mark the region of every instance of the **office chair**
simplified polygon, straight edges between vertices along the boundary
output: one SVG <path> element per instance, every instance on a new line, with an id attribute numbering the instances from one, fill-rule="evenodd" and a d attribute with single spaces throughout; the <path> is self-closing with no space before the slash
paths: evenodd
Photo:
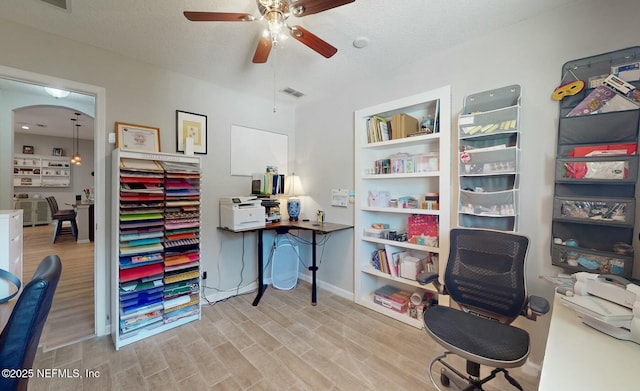
<path id="1" fill-rule="evenodd" d="M 78 231 L 76 219 L 76 213 L 74 209 L 59 210 L 57 202 L 54 196 L 46 197 L 46 199 L 50 208 L 51 216 L 52 220 L 56 220 L 56 225 L 53 234 L 52 243 L 56 242 L 58 235 L 66 233 L 72 233 L 76 241 Z M 63 224 L 67 220 L 70 224 L 70 231 L 66 229 L 63 229 Z"/>
<path id="2" fill-rule="evenodd" d="M 509 324 L 521 315 L 533 320 L 549 311 L 549 303 L 545 298 L 526 295 L 525 262 L 529 239 L 525 236 L 513 233 L 484 229 L 471 229 L 455 228 L 450 231 L 450 251 L 444 277 L 444 286 L 438 282 L 438 275 L 434 273 L 422 273 L 419 278 L 420 284 L 433 283 L 440 294 L 448 294 L 463 310 L 437 305 L 424 310 L 423 317 L 425 330 L 434 340 L 447 349 L 445 353 L 434 358 L 429 365 L 429 376 L 436 389 L 440 390 L 433 376 L 433 367 L 436 362 L 441 363 L 440 383 L 447 388 L 452 382 L 459 390 L 482 390 L 482 386 L 501 372 L 510 384 L 522 391 L 521 385 L 504 369 L 522 366 L 528 357 L 530 349 L 529 333 Z M 445 360 L 448 355 L 457 355 L 466 361 L 466 376 Z M 493 367 L 491 374 L 480 379 L 480 365 Z"/>
<path id="3" fill-rule="evenodd" d="M 0 367 L 4 370 L 31 370 L 44 325 L 50 310 L 54 294 L 60 277 L 62 268 L 61 261 L 57 255 L 49 255 L 42 260 L 29 283 L 25 286 L 18 299 L 7 323 L 0 336 Z M 0 390 L 7 391 L 21 390 L 26 391 L 28 382 L 30 376 L 11 377 L 3 375 L 0 379 Z"/>

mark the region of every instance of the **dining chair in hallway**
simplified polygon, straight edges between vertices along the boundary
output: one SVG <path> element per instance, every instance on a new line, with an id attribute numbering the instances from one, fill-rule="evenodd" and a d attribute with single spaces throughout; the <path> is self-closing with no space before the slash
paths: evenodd
<path id="1" fill-rule="evenodd" d="M 52 220 L 56 221 L 55 227 L 52 240 L 52 244 L 56 242 L 58 235 L 69 233 L 73 235 L 75 240 L 77 240 L 78 230 L 76 219 L 76 211 L 72 209 L 60 210 L 54 196 L 50 196 L 45 198 L 49 204 Z M 63 226 L 65 221 L 70 223 L 70 227 Z"/>

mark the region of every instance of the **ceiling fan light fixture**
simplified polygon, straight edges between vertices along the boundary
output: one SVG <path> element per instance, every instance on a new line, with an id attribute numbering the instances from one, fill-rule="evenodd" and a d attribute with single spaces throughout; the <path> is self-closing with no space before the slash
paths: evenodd
<path id="1" fill-rule="evenodd" d="M 268 23 L 268 28 L 269 34 L 273 43 L 277 43 L 282 34 L 282 29 L 285 24 L 285 19 L 282 13 L 278 11 L 270 11 L 264 16 Z"/>
<path id="2" fill-rule="evenodd" d="M 300 38 L 303 36 L 303 32 L 301 30 L 294 27 L 293 27 L 291 28 L 290 29 L 290 34 L 295 38 Z"/>
<path id="3" fill-rule="evenodd" d="M 305 10 L 304 6 L 300 5 L 296 6 L 294 6 L 291 11 L 293 15 L 298 17 L 299 16 L 303 14 Z"/>

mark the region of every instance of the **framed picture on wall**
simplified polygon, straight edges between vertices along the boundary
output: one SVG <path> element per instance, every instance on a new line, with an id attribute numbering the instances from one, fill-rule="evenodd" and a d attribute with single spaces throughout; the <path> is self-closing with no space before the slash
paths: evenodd
<path id="1" fill-rule="evenodd" d="M 199 154 L 207 154 L 207 116 L 178 110 L 177 109 L 176 114 L 177 148 L 177 151 L 182 152 L 186 152 L 187 138 L 193 138 L 193 152 Z"/>
<path id="2" fill-rule="evenodd" d="M 63 149 L 61 148 L 53 148 L 53 156 L 63 156 Z"/>
<path id="3" fill-rule="evenodd" d="M 30 145 L 23 145 L 22 152 L 24 154 L 34 154 L 34 147 Z"/>
<path id="4" fill-rule="evenodd" d="M 160 129 L 158 128 L 141 125 L 132 124 L 120 122 L 116 122 L 115 126 L 116 134 L 116 147 L 124 151 L 141 152 L 160 152 Z"/>

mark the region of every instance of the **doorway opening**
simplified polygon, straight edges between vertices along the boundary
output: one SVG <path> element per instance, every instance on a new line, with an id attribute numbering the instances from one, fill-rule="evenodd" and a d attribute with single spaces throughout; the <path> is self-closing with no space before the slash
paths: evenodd
<path id="1" fill-rule="evenodd" d="M 95 241 L 90 245 L 93 247 L 78 257 L 91 267 L 93 276 L 89 291 L 79 289 L 77 294 L 89 296 L 93 313 L 93 330 L 91 335 L 104 335 L 109 333 L 108 317 L 109 303 L 108 285 L 109 281 L 108 260 L 110 255 L 106 244 L 109 240 L 106 213 L 106 163 L 105 96 L 104 88 L 11 68 L 0 66 L 0 123 L 4 129 L 13 129 L 15 110 L 23 107 L 39 105 L 67 106 L 77 109 L 77 104 L 61 104 L 61 100 L 42 96 L 35 98 L 27 93 L 8 89 L 6 85 L 10 83 L 19 85 L 27 90 L 43 90 L 44 85 L 72 92 L 72 95 L 82 95 L 91 97 L 93 104 L 90 110 L 81 111 L 94 113 L 94 140 L 91 148 L 93 157 L 94 210 L 94 224 L 93 229 Z M 17 137 L 12 130 L 9 134 L 2 134 L 3 142 L 0 146 L 0 182 L 7 185 L 13 182 L 13 158 Z M 13 209 L 13 186 L 0 186 L 0 209 Z M 73 320 L 68 316 L 60 327 L 67 327 Z M 25 242 L 25 247 L 35 247 L 36 243 Z M 32 275 L 25 273 L 22 279 L 28 281 Z M 65 269 L 63 257 L 63 271 L 74 269 L 70 266 Z M 78 246 L 75 240 L 67 245 Z M 74 309 L 68 309 L 67 317 Z M 71 125 L 67 125 L 69 135 Z M 56 245 L 65 243 L 56 241 Z M 63 249 L 57 247 L 51 251 Z M 46 240 L 51 243 L 51 236 Z M 48 154 L 55 154 L 53 150 Z"/>

